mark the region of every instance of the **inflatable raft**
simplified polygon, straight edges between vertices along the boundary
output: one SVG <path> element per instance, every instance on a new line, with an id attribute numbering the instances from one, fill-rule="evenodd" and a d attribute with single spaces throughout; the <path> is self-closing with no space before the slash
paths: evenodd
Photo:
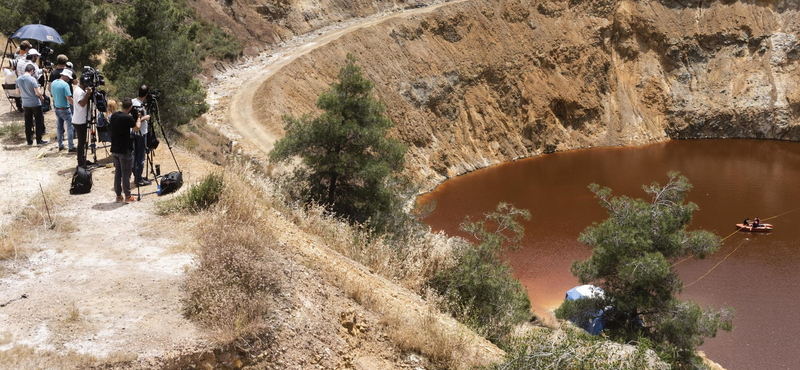
<path id="1" fill-rule="evenodd" d="M 750 225 L 746 225 L 739 223 L 740 224 L 736 224 L 736 227 L 740 229 L 741 231 L 750 232 L 767 232 L 772 231 L 774 225 L 770 224 L 760 224 L 757 228 L 753 228 L 752 224 Z"/>

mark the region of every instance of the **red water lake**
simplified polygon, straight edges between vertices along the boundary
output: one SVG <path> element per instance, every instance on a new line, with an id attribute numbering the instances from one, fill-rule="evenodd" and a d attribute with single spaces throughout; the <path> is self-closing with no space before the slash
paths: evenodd
<path id="1" fill-rule="evenodd" d="M 579 283 L 570 272 L 571 262 L 589 257 L 591 251 L 576 239 L 584 228 L 607 217 L 587 187 L 591 182 L 610 187 L 618 195 L 646 197 L 640 186 L 656 181 L 663 184 L 669 171 L 679 170 L 694 186 L 688 199 L 700 206 L 690 228 L 703 228 L 724 237 L 735 231 L 734 225 L 747 217 L 770 218 L 775 230 L 768 234 L 737 233 L 725 241 L 717 253 L 703 260 L 689 260 L 675 267 L 686 285 L 700 278 L 728 255 L 726 259 L 705 277 L 685 289 L 681 299 L 695 300 L 703 306 L 731 306 L 736 310 L 733 333 L 723 332 L 700 347 L 709 357 L 729 370 L 750 369 L 800 369 L 800 357 L 794 352 L 800 348 L 800 321 L 796 316 L 800 309 L 800 226 L 800 196 L 800 143 L 752 140 L 689 140 L 673 141 L 636 148 L 600 148 L 549 154 L 499 165 L 447 180 L 433 191 L 420 197 L 420 204 L 436 200 L 436 210 L 425 220 L 433 229 L 462 236 L 457 227 L 466 215 L 476 219 L 493 210 L 498 202 L 507 202 L 531 210 L 532 220 L 525 223 L 526 233 L 522 249 L 505 255 L 529 293 L 535 310 L 540 314 L 559 306 L 567 290 Z"/>

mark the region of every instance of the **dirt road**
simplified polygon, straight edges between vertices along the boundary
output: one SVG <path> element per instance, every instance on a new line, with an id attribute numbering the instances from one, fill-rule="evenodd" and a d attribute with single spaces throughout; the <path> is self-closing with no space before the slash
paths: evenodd
<path id="1" fill-rule="evenodd" d="M 219 76 L 217 84 L 209 89 L 209 93 L 212 110 L 224 110 L 225 114 L 216 112 L 217 123 L 229 122 L 237 135 L 247 141 L 248 147 L 259 151 L 266 155 L 281 136 L 279 132 L 273 132 L 260 122 L 259 118 L 254 112 L 255 95 L 260 86 L 286 66 L 298 58 L 347 34 L 359 29 L 370 27 L 393 18 L 406 17 L 432 12 L 444 6 L 463 2 L 468 0 L 456 0 L 448 2 L 437 3 L 426 7 L 406 10 L 394 13 L 383 13 L 333 26 L 296 38 L 290 43 L 261 54 L 259 57 L 252 59 L 250 65 L 238 67 Z M 227 108 L 221 103 L 227 101 Z"/>

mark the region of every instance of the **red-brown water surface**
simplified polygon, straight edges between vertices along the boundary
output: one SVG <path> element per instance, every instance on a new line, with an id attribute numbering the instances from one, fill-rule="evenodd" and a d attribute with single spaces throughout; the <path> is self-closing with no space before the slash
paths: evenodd
<path id="1" fill-rule="evenodd" d="M 567 290 L 579 283 L 569 272 L 572 260 L 588 258 L 591 251 L 577 241 L 578 234 L 589 224 L 605 219 L 606 215 L 587 187 L 591 182 L 612 188 L 615 194 L 644 197 L 641 186 L 655 181 L 664 184 L 667 171 L 678 170 L 695 186 L 688 199 L 700 205 L 690 228 L 704 228 L 724 237 L 735 231 L 734 225 L 747 217 L 767 218 L 791 211 L 769 221 L 776 229 L 768 234 L 738 233 L 726 240 L 715 255 L 699 261 L 689 260 L 676 267 L 686 286 L 700 278 L 730 253 L 727 259 L 705 277 L 685 289 L 682 298 L 696 301 L 705 306 L 733 306 L 736 311 L 733 333 L 722 332 L 701 347 L 709 357 L 729 370 L 750 369 L 800 369 L 800 318 L 800 210 L 794 211 L 800 204 L 800 143 L 750 140 L 693 140 L 674 141 L 637 148 L 601 148 L 551 154 L 499 165 L 449 180 L 419 199 L 420 203 L 437 201 L 435 212 L 425 220 L 435 229 L 459 236 L 458 225 L 468 214 L 474 219 L 492 210 L 501 200 L 532 211 L 532 221 L 525 223 L 526 235 L 522 250 L 506 254 L 516 274 L 529 291 L 535 310 L 541 312 L 558 307 Z"/>

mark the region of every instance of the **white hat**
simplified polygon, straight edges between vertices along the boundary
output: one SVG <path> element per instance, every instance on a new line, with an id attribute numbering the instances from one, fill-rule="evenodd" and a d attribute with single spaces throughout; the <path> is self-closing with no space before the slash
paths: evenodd
<path id="1" fill-rule="evenodd" d="M 41 54 L 34 48 L 31 48 L 28 52 L 29 55 L 37 55 L 37 56 Z"/>
<path id="2" fill-rule="evenodd" d="M 61 76 L 66 76 L 71 79 L 74 77 L 72 71 L 68 69 L 63 69 L 61 73 Z"/>
<path id="3" fill-rule="evenodd" d="M 73 63 L 71 62 L 67 62 L 66 65 L 68 68 L 73 68 Z"/>

